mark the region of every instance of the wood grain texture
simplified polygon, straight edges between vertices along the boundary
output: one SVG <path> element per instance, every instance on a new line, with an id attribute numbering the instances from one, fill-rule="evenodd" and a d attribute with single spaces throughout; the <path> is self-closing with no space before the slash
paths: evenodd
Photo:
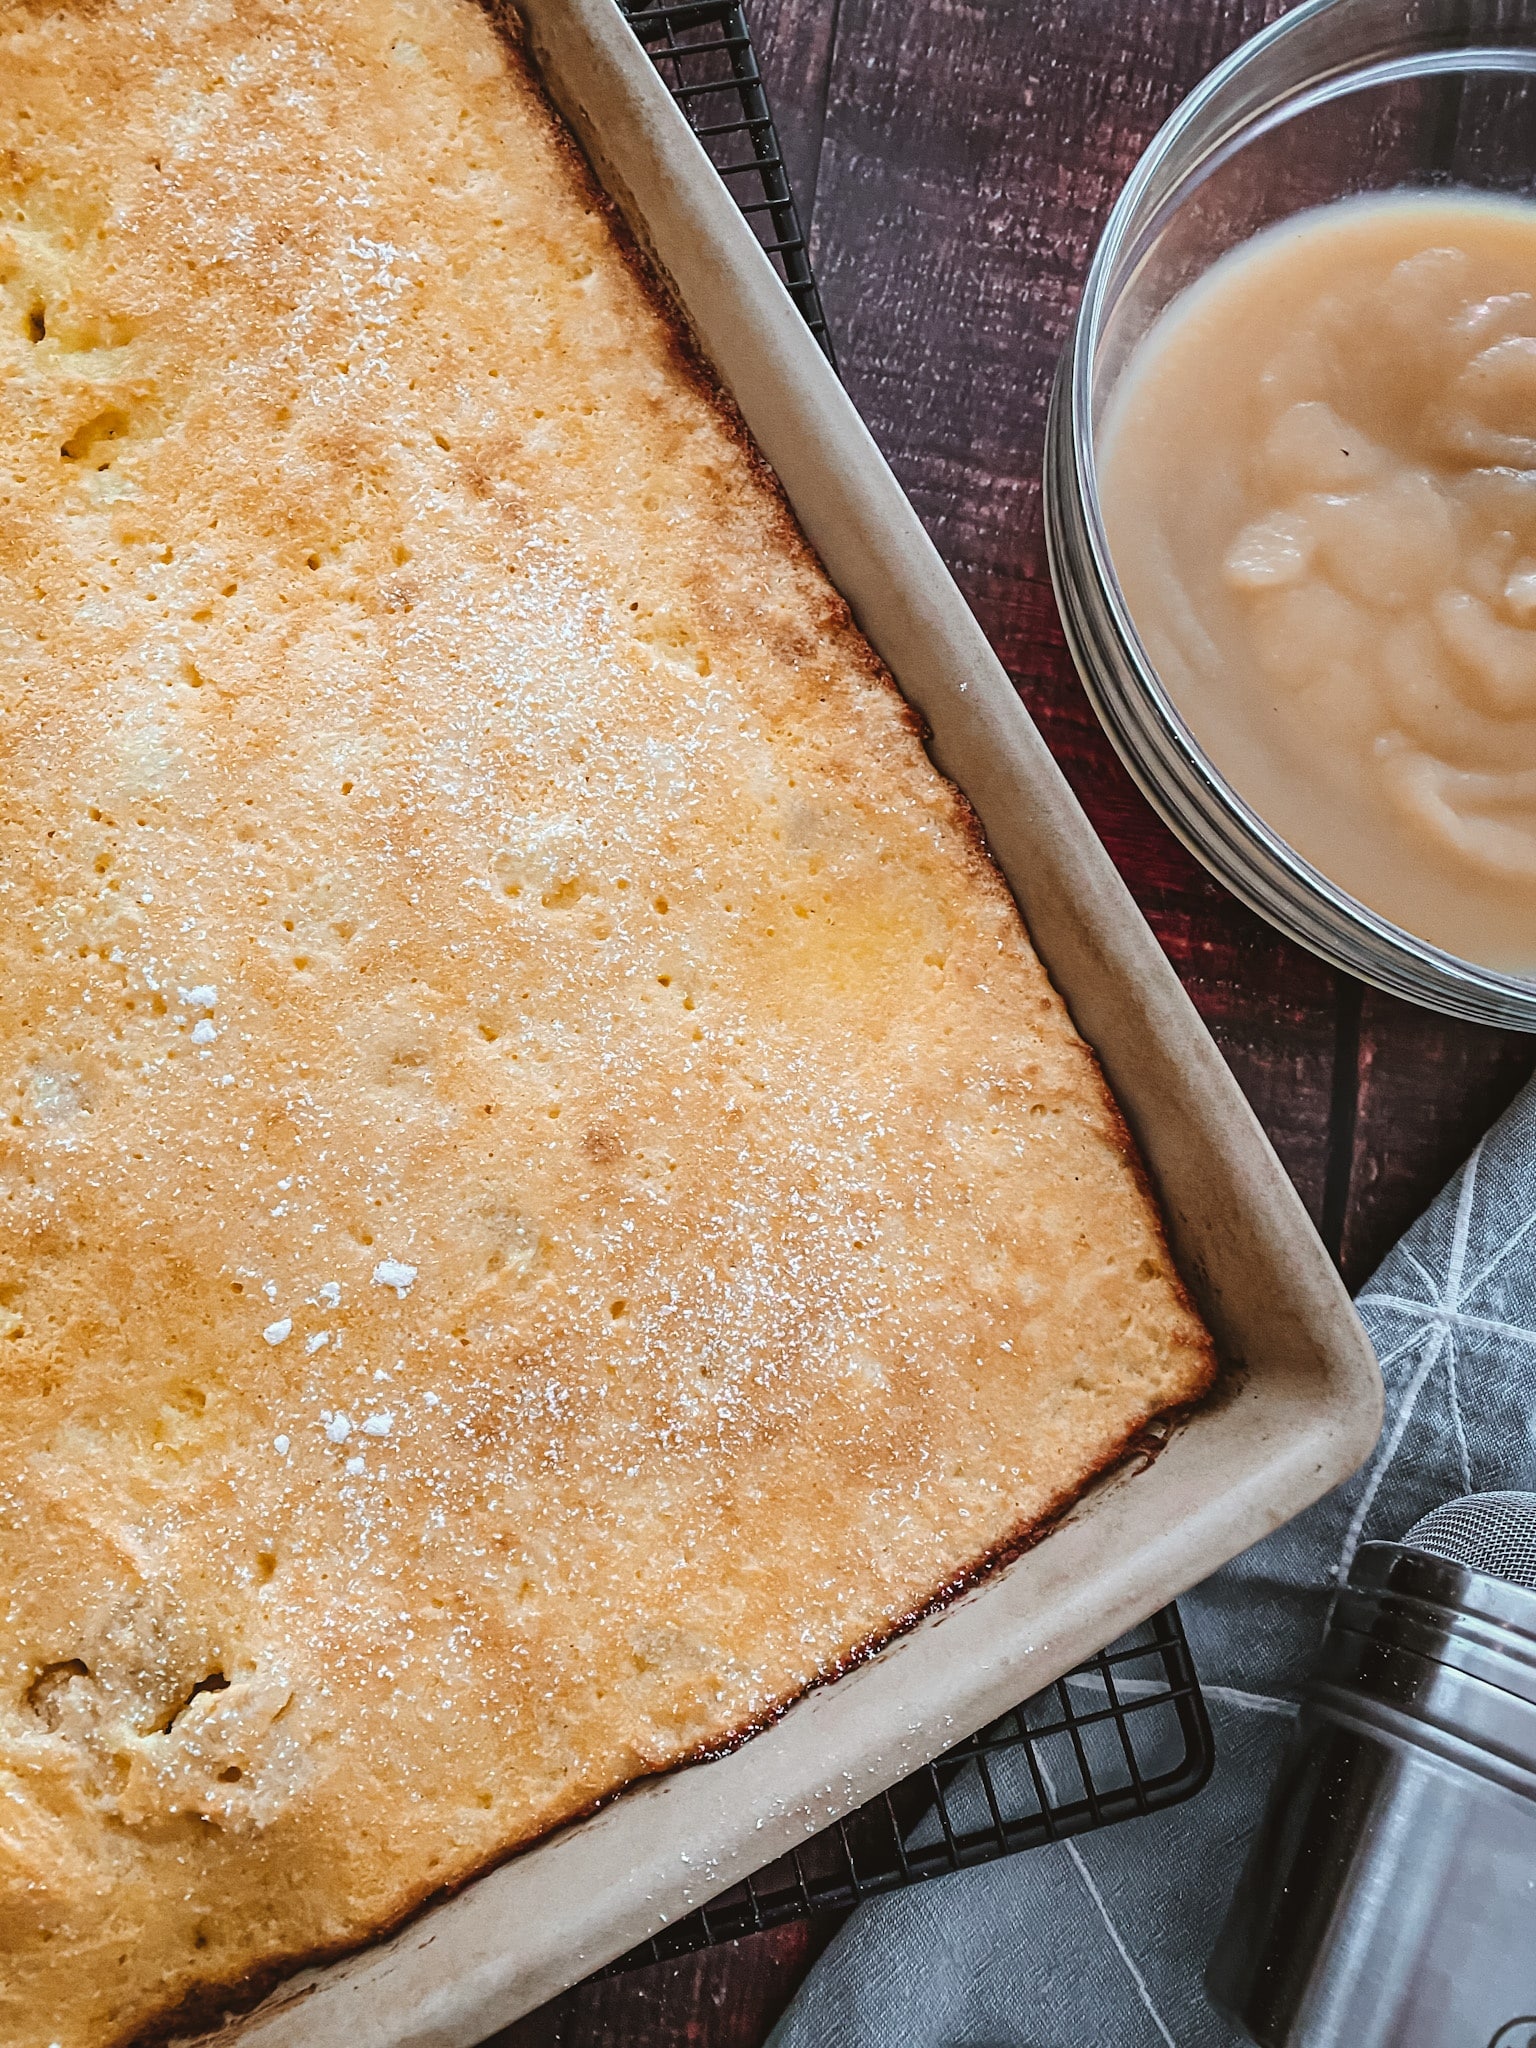
<path id="1" fill-rule="evenodd" d="M 1536 1041 L 1527 1035 L 1455 1024 L 1367 990 L 1363 999 L 1358 1053 L 1356 1118 L 1349 1149 L 1349 1198 L 1344 1217 L 1343 1265 L 1356 1284 L 1368 1277 L 1405 1227 L 1441 1187 L 1536 1067 Z"/>
<path id="2" fill-rule="evenodd" d="M 1068 775 L 1267 1125 L 1315 1216 L 1322 1215 L 1334 1044 L 1333 977 L 1231 901 L 1156 820 L 1115 758 L 1067 660 L 1045 566 L 1038 476 L 1047 393 L 1093 244 L 1124 175 L 1185 88 L 1266 15 L 1258 8 L 1045 7 L 930 0 L 897 24 L 879 0 L 843 0 L 813 222 L 813 253 L 848 385 Z"/>
<path id="3" fill-rule="evenodd" d="M 1269 0 L 908 0 L 746 0 L 847 384 L 1199 1008 L 1351 1282 L 1358 1286 L 1533 1070 L 1536 1039 L 1444 1021 L 1342 980 L 1235 903 L 1157 820 L 1116 760 L 1070 668 L 1046 571 L 1038 492 L 1047 389 L 1095 238 L 1132 162 L 1180 97 L 1226 52 L 1281 10 Z M 758 2048 L 824 1938 L 791 1927 L 694 1958 L 574 1991 L 496 2040 L 502 2048 Z"/>
<path id="4" fill-rule="evenodd" d="M 746 0 L 752 37 L 773 110 L 782 155 L 804 226 L 809 229 L 815 208 L 840 0 L 760 0 L 758 5 Z"/>
<path id="5" fill-rule="evenodd" d="M 692 1956 L 581 1985 L 493 2037 L 484 2048 L 611 2048 L 714 2048 L 763 2041 L 841 1921 L 838 1915 L 812 1922 L 793 1923 Z"/>

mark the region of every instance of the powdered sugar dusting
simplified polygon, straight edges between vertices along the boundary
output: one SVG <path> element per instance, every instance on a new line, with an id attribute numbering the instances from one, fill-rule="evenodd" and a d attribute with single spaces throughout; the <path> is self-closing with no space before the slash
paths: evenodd
<path id="1" fill-rule="evenodd" d="M 123 1999 L 159 1997 L 164 1946 L 132 1938 L 137 1898 L 187 1899 L 194 1836 L 221 1873 L 209 1969 L 248 1928 L 297 1954 L 313 1944 L 314 1891 L 288 1874 L 346 1838 L 346 1881 L 322 1902 L 340 1941 L 499 1854 L 515 1827 L 604 1798 L 619 1777 L 742 1727 L 920 1601 L 1061 1489 L 1076 1444 L 1171 1385 L 1167 1268 L 1087 1065 L 955 810 L 838 606 L 572 180 L 535 98 L 488 98 L 499 45 L 480 15 L 455 4 L 411 12 L 420 65 L 393 62 L 401 24 L 366 0 L 263 10 L 129 0 L 91 14 L 38 11 L 0 72 L 0 103 L 32 89 L 81 126 L 65 156 L 43 133 L 0 355 L 8 457 L 28 516 L 28 598 L 0 635 L 0 1084 L 9 1090 L 0 1211 L 5 1354 L 39 1391 L 1 1417 L 0 1530 L 20 1544 L 7 1570 L 49 1616 L 74 1775 L 120 1847 L 118 1754 L 133 1760 L 139 1885 L 123 1887 Z M 37 250 L 68 279 L 38 346 L 22 330 Z M 123 416 L 87 463 L 59 447 L 107 407 Z M 64 375 L 65 320 L 101 329 Z M 88 158 L 93 187 L 67 237 L 57 228 Z M 31 1800 L 39 1733 L 19 1723 Z"/>

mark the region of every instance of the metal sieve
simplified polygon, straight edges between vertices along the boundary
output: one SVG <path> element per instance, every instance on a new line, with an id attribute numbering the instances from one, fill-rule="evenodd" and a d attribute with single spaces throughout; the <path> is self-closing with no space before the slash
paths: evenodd
<path id="1" fill-rule="evenodd" d="M 1536 2048 L 1536 1493 L 1468 1495 L 1425 1515 L 1398 1544 L 1368 1543 L 1358 1551 L 1303 1698 L 1295 1735 L 1206 1978 L 1215 2002 L 1262 2048 Z"/>

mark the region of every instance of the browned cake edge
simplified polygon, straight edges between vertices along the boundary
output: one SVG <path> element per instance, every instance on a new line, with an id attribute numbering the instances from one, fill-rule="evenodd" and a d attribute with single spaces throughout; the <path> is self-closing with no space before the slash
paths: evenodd
<path id="1" fill-rule="evenodd" d="M 1139 1458 L 1149 1461 L 1162 1446 L 1145 1434 L 1153 1421 L 1176 1425 L 1197 1408 L 1215 1383 L 1218 1368 L 1214 1347 L 1206 1335 L 1198 1391 L 1180 1403 L 1151 1406 L 1095 1464 L 1048 1505 L 973 1558 L 908 1614 L 879 1629 L 805 1686 L 788 1690 L 768 1708 L 723 1737 L 714 1738 L 654 1771 L 637 1773 L 612 1791 L 511 1838 L 492 1856 L 451 1883 L 423 1886 L 401 1910 L 362 1935 L 256 1967 L 225 1983 L 200 1986 L 144 2025 L 103 2044 L 103 2048 L 158 2048 L 248 2013 L 295 1975 L 370 1948 L 559 1829 L 583 1821 L 643 1779 L 725 1756 L 778 1721 L 797 1700 L 867 1661 L 983 1578 L 1042 1540 L 1094 1483 Z M 778 544 L 826 575 L 790 507 L 779 479 L 757 447 L 734 400 L 705 354 L 669 281 L 644 251 L 597 177 L 527 52 L 525 28 L 514 0 L 475 0 L 497 29 L 509 62 L 548 113 L 556 143 L 584 199 L 606 218 L 616 247 L 662 321 L 675 369 L 713 409 L 749 464 L 753 479 L 775 507 Z M 1116 1149 L 1146 1202 L 1177 1300 L 1199 1318 L 1168 1249 L 1161 1213 L 1149 1174 L 1091 1047 L 1086 1048 Z M 843 596 L 827 581 L 823 629 L 854 632 L 867 677 L 891 697 L 898 717 L 927 753 L 931 732 L 861 633 Z M 1021 911 L 989 852 L 982 824 L 962 791 L 942 776 L 950 795 L 953 820 L 965 844 L 968 871 L 976 885 L 1005 903 L 1029 941 Z M 306 2001 L 314 1986 L 295 1992 L 294 2005 Z"/>
<path id="2" fill-rule="evenodd" d="M 1011 1562 L 1045 1538 L 1093 1484 L 1141 1458 L 1148 1465 L 1161 1451 L 1164 1439 L 1148 1436 L 1148 1425 L 1155 1421 L 1175 1427 L 1199 1407 L 1213 1384 L 1217 1369 L 1213 1350 L 1208 1350 L 1208 1371 L 1201 1392 L 1186 1402 L 1152 1409 L 1120 1442 L 1041 1513 L 957 1572 L 914 1611 L 872 1635 L 808 1685 L 787 1692 L 769 1708 L 726 1736 L 703 1744 L 654 1771 L 638 1773 L 612 1791 L 505 1844 L 500 1852 L 452 1883 L 427 1889 L 399 1912 L 364 1935 L 252 1970 L 225 1985 L 203 1986 L 139 2030 L 113 2040 L 106 2048 L 157 2048 L 246 2014 L 299 1972 L 345 1959 L 392 1937 L 416 1919 L 556 1832 L 588 1819 L 646 1778 L 718 1760 L 775 1724 L 795 1703 L 871 1659 L 995 1570 Z M 302 2004 L 316 1988 L 309 1985 L 295 1994 L 292 2005 Z"/>

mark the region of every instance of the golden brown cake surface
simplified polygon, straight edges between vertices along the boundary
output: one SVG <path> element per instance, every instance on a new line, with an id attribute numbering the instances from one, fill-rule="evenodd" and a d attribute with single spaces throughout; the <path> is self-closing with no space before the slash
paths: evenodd
<path id="1" fill-rule="evenodd" d="M 0 2044 L 100 2048 L 148 2035 L 201 1998 L 356 1942 L 624 1783 L 742 1732 L 1040 1521 L 1156 1412 L 1202 1391 L 1211 1367 L 1114 1111 L 958 801 L 723 410 L 692 373 L 546 107 L 470 0 L 126 0 L 0 12 L 0 1822 Z"/>

